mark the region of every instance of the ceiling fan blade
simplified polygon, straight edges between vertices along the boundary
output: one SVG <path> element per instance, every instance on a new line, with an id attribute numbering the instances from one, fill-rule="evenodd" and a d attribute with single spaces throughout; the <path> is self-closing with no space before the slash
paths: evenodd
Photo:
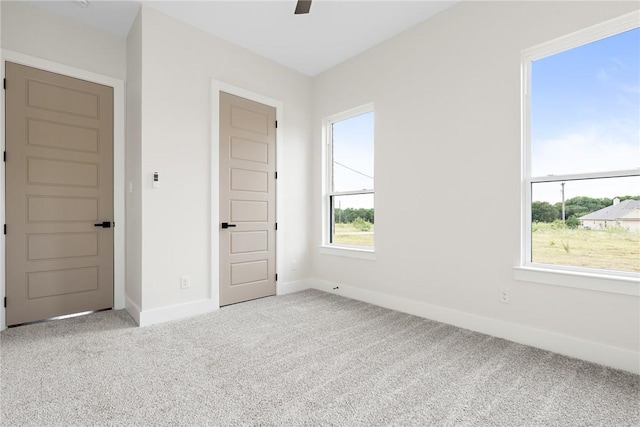
<path id="1" fill-rule="evenodd" d="M 294 14 L 308 14 L 310 10 L 311 4 L 311 0 L 298 0 Z"/>

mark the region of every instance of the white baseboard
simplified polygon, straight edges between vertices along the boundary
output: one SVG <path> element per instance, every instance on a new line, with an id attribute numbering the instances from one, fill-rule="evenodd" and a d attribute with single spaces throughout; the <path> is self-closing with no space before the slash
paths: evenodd
<path id="1" fill-rule="evenodd" d="M 197 301 L 158 308 L 139 312 L 139 316 L 138 325 L 142 327 L 174 320 L 176 320 L 212 312 L 219 308 L 212 299 L 206 299 Z"/>
<path id="2" fill-rule="evenodd" d="M 134 320 L 138 326 L 139 324 L 140 326 L 140 311 L 141 313 L 140 307 L 136 304 L 127 296 L 125 299 L 125 309 Z"/>
<path id="3" fill-rule="evenodd" d="M 283 283 L 277 283 L 276 295 L 280 296 L 313 288 L 313 284 L 316 282 L 312 279 L 304 279 L 301 280 Z"/>
<path id="4" fill-rule="evenodd" d="M 335 294 L 402 312 L 437 321 L 546 350 L 591 362 L 634 373 L 640 375 L 640 353 L 634 351 L 530 327 L 429 304 L 410 300 L 385 294 L 317 279 L 309 279 L 293 283 L 292 289 L 304 290 L 303 286 Z"/>

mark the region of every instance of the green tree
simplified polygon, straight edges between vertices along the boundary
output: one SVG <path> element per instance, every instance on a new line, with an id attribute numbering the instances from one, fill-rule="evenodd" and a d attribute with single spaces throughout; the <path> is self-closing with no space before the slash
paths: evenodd
<path id="1" fill-rule="evenodd" d="M 352 208 L 344 208 L 346 209 L 334 208 L 334 219 L 336 223 L 349 224 L 358 218 L 362 218 L 363 220 L 367 221 L 372 224 L 374 223 L 374 209 L 368 209 L 360 208 L 356 209 Z"/>
<path id="2" fill-rule="evenodd" d="M 558 213 L 550 203 L 543 201 L 533 201 L 532 204 L 532 222 L 552 222 L 559 217 Z"/>
<path id="3" fill-rule="evenodd" d="M 372 226 L 372 224 L 368 221 L 360 217 L 358 217 L 351 223 L 354 228 L 359 231 L 370 231 Z"/>
<path id="4" fill-rule="evenodd" d="M 612 199 L 606 198 L 594 198 L 583 196 L 579 196 L 565 200 L 565 220 L 573 216 L 577 218 L 587 214 L 601 209 L 611 205 L 613 203 Z M 562 203 L 558 202 L 554 206 L 561 220 Z"/>
<path id="5" fill-rule="evenodd" d="M 580 222 L 576 216 L 572 216 L 567 219 L 565 224 L 567 228 L 574 229 L 579 228 Z"/>

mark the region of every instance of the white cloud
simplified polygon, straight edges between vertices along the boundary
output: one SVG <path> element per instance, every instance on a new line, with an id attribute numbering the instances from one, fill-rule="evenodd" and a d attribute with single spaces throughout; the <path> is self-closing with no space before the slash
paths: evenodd
<path id="1" fill-rule="evenodd" d="M 532 147 L 532 173 L 533 177 L 631 169 L 640 168 L 640 142 L 637 131 L 628 126 L 619 128 L 619 132 L 616 136 L 604 134 L 594 126 L 582 132 L 569 133 L 561 137 L 535 142 Z M 640 195 L 640 177 L 618 178 L 572 181 L 567 182 L 565 186 L 565 199 L 579 196 L 585 196 L 599 198 L 603 197 L 610 198 L 623 195 Z M 533 188 L 533 200 L 546 201 L 552 203 L 561 202 L 560 182 L 535 184 Z"/>
<path id="2" fill-rule="evenodd" d="M 596 76 L 598 80 L 605 83 L 609 81 L 609 76 L 608 72 L 604 69 L 600 69 L 597 73 Z"/>
<path id="3" fill-rule="evenodd" d="M 625 85 L 619 85 L 619 90 L 624 93 L 636 94 L 636 95 L 640 94 L 640 86 L 636 85 L 627 84 Z"/>
<path id="4" fill-rule="evenodd" d="M 640 167 L 640 142 L 637 138 L 637 131 L 631 131 L 627 134 L 627 138 L 603 134 L 593 128 L 583 132 L 570 133 L 558 138 L 536 141 L 532 145 L 532 176 L 539 176 L 555 175 L 632 169 Z"/>

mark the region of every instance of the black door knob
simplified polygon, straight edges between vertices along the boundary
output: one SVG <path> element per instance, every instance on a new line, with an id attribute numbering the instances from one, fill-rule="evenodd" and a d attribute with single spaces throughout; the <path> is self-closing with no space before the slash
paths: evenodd
<path id="1" fill-rule="evenodd" d="M 110 228 L 111 228 L 111 222 L 109 221 L 104 221 L 104 222 L 96 224 L 94 224 L 95 227 Z"/>
<path id="2" fill-rule="evenodd" d="M 222 223 L 221 224 L 221 228 L 225 229 L 229 228 L 236 227 L 236 224 L 231 224 L 224 222 Z"/>

